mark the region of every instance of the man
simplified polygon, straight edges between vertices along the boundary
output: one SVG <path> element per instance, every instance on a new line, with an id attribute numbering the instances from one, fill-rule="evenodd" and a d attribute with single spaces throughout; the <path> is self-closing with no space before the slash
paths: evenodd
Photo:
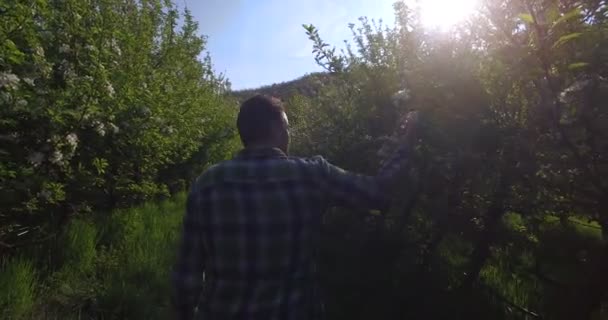
<path id="1" fill-rule="evenodd" d="M 321 306 L 315 275 L 315 261 L 323 211 L 330 206 L 346 206 L 358 209 L 385 209 L 388 203 L 386 195 L 390 179 L 404 164 L 407 147 L 403 146 L 384 165 L 376 177 L 364 176 L 348 172 L 332 165 L 320 156 L 307 159 L 287 156 L 289 139 L 288 120 L 281 103 L 275 98 L 259 95 L 245 101 L 240 108 L 237 125 L 244 148 L 233 160 L 223 162 L 210 168 L 196 180 L 189 195 L 183 225 L 183 235 L 177 264 L 173 276 L 175 291 L 174 300 L 180 319 L 199 318 L 209 320 L 227 319 L 266 320 L 312 320 L 321 318 Z M 413 137 L 410 128 L 405 134 L 407 141 Z"/>

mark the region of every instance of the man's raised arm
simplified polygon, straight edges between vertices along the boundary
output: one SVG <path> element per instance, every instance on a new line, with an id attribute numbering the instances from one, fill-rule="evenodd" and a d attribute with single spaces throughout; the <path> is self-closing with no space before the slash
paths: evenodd
<path id="1" fill-rule="evenodd" d="M 384 162 L 376 176 L 368 176 L 347 171 L 333 165 L 321 158 L 319 159 L 322 172 L 322 189 L 330 199 L 330 205 L 351 207 L 357 209 L 377 209 L 382 210 L 387 209 L 389 204 L 391 187 L 399 176 L 398 173 L 404 169 L 408 161 L 408 156 L 415 141 L 415 127 L 417 120 L 417 113 L 409 113 L 400 126 L 400 129 L 396 136 L 402 145 Z"/>

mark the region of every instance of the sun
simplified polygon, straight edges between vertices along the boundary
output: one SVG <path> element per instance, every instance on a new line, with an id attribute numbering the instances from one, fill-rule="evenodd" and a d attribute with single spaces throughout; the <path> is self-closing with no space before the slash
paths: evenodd
<path id="1" fill-rule="evenodd" d="M 475 12 L 478 8 L 479 0 L 416 0 L 414 6 L 419 8 L 420 12 L 420 18 L 423 25 L 427 27 L 444 31 L 448 30 L 454 25 L 464 20 Z"/>

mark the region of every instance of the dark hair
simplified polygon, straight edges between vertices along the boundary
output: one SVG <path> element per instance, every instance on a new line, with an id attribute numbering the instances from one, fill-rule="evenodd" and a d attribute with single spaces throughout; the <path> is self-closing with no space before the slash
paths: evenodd
<path id="1" fill-rule="evenodd" d="M 241 104 L 237 120 L 237 127 L 242 141 L 245 147 L 254 143 L 267 141 L 273 138 L 274 130 L 277 126 L 284 126 L 283 114 L 284 108 L 280 100 L 276 98 L 265 95 L 257 95 L 248 99 Z"/>

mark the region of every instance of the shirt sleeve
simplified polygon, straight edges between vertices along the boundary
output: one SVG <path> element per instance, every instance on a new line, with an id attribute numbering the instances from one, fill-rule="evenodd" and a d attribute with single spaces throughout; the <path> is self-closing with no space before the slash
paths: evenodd
<path id="1" fill-rule="evenodd" d="M 192 319 L 202 290 L 203 284 L 205 264 L 205 251 L 202 238 L 201 211 L 201 195 L 197 192 L 195 186 L 188 195 L 186 212 L 183 220 L 183 224 L 181 241 L 179 245 L 177 262 L 173 270 L 172 278 L 174 290 L 174 305 L 179 319 Z"/>
<path id="2" fill-rule="evenodd" d="M 390 187 L 398 176 L 397 174 L 404 168 L 407 162 L 408 150 L 407 146 L 404 146 L 399 149 L 381 165 L 381 168 L 376 176 L 368 176 L 347 171 L 331 164 L 321 157 L 317 157 L 321 164 L 322 176 L 322 188 L 329 199 L 330 206 L 343 206 L 351 208 L 371 210 L 372 209 L 384 210 L 388 208 L 390 197 Z"/>

